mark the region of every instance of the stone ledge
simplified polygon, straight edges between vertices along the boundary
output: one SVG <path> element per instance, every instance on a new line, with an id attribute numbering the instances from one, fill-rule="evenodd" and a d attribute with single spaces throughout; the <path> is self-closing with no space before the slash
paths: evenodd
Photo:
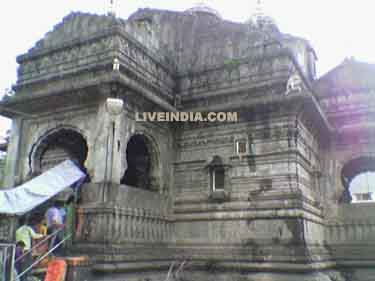
<path id="1" fill-rule="evenodd" d="M 230 193 L 228 191 L 224 190 L 214 190 L 216 191 L 212 191 L 209 197 L 209 200 L 213 202 L 215 202 L 222 203 L 230 200 Z"/>
<path id="2" fill-rule="evenodd" d="M 220 244 L 216 243 L 211 245 L 208 243 L 187 243 L 171 244 L 167 247 L 131 248 L 115 249 L 109 246 L 101 251 L 96 252 L 91 251 L 90 257 L 93 263 L 100 264 L 136 263 L 149 262 L 161 262 L 173 260 L 186 260 L 205 261 L 226 262 L 245 261 L 249 263 L 269 263 L 302 264 L 328 262 L 332 261 L 329 251 L 321 245 L 310 245 L 306 247 L 304 243 L 288 243 L 283 245 L 277 244 L 273 244 L 272 241 L 262 241 L 263 245 L 252 245 L 238 244 L 229 246 L 225 243 Z"/>
<path id="3" fill-rule="evenodd" d="M 369 267 L 374 268 L 375 266 L 375 261 L 373 260 L 369 261 L 371 260 L 350 260 L 340 261 L 339 258 L 336 262 L 339 267 L 343 266 L 346 267 L 353 267 L 360 268 L 358 267 L 364 268 Z"/>
<path id="4" fill-rule="evenodd" d="M 168 269 L 172 261 L 170 262 L 142 262 L 122 263 L 100 264 L 96 264 L 92 266 L 92 270 L 95 272 L 109 273 L 128 272 L 143 270 L 147 270 L 148 271 L 153 270 L 157 270 Z"/>
<path id="5" fill-rule="evenodd" d="M 85 266 L 89 265 L 89 257 L 87 256 L 76 256 L 74 257 L 66 257 L 65 259 L 69 267 L 70 266 Z"/>
<path id="6" fill-rule="evenodd" d="M 267 210 L 245 211 L 232 211 L 228 212 L 224 211 L 206 212 L 193 213 L 175 214 L 174 218 L 176 222 L 185 221 L 193 221 L 216 220 L 238 220 L 251 219 L 288 218 L 302 218 L 316 223 L 323 224 L 323 220 L 315 215 L 312 215 L 301 209 L 292 209 Z"/>
<path id="7" fill-rule="evenodd" d="M 237 262 L 217 262 L 213 260 L 211 261 L 198 261 L 188 262 L 190 270 L 203 270 L 234 271 L 263 272 L 296 272 L 300 273 L 311 272 L 317 270 L 321 270 L 330 269 L 336 267 L 336 262 L 327 262 L 303 264 L 281 263 L 259 263 Z M 142 270 L 146 271 L 159 270 L 168 270 L 168 269 L 173 261 L 164 261 L 160 262 L 151 262 L 121 263 L 103 264 L 99 263 L 94 265 L 92 268 L 93 272 L 108 273 L 129 272 Z"/>
<path id="8" fill-rule="evenodd" d="M 233 200 L 232 195 L 230 198 L 219 202 L 211 199 L 209 203 L 207 200 L 201 200 L 201 202 L 178 202 L 178 205 L 174 205 L 174 211 L 175 215 L 179 215 L 197 213 L 205 213 L 222 212 L 226 212 L 226 213 L 239 211 L 246 212 L 254 211 L 277 210 L 287 210 L 299 208 L 309 214 L 315 216 L 316 220 L 322 220 L 322 215 L 314 209 L 309 206 L 311 205 L 304 204 L 301 208 L 299 202 L 296 202 L 296 199 L 292 199 L 286 204 L 282 202 L 276 202 L 276 200 L 282 201 L 282 199 L 286 200 L 284 196 L 284 198 L 271 198 L 270 196 L 258 198 L 258 202 L 251 202 L 243 200 Z M 220 205 L 214 203 L 225 203 Z M 231 201 L 229 202 L 223 202 L 225 201 Z"/>

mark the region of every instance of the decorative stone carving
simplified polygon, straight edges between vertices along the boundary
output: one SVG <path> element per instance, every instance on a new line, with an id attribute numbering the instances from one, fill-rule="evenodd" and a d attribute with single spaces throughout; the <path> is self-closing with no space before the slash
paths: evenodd
<path id="1" fill-rule="evenodd" d="M 284 94 L 288 95 L 292 93 L 301 92 L 303 88 L 303 83 L 301 78 L 296 72 L 289 77 L 287 84 L 286 93 Z"/>
<path id="2" fill-rule="evenodd" d="M 11 146 L 20 148 L 20 153 L 9 158 L 15 168 L 21 162 L 18 174 L 27 173 L 28 165 L 48 167 L 73 154 L 63 146 L 52 147 L 42 141 L 45 132 L 67 123 L 79 126 L 86 141 L 93 181 L 84 189 L 79 211 L 80 223 L 73 251 L 90 255 L 94 270 L 106 268 L 109 280 L 113 271 L 132 271 L 135 280 L 143 267 L 153 267 L 150 272 L 167 270 L 173 260 L 182 258 L 192 259 L 203 272 L 200 262 L 221 269 L 215 273 L 215 279 L 238 280 L 229 274 L 241 270 L 242 278 L 253 279 L 254 270 L 277 277 L 280 270 L 301 273 L 289 279 L 304 280 L 302 272 L 318 273 L 320 265 L 324 270 L 335 262 L 323 243 L 324 217 L 337 202 L 324 202 L 324 211 L 313 201 L 318 190 L 314 162 L 322 154 L 331 160 L 337 157 L 332 150 L 355 142 L 330 143 L 331 133 L 318 106 L 299 93 L 306 90 L 302 73 L 289 73 L 295 68 L 291 53 L 308 44 L 304 40 L 280 34 L 278 40 L 272 40 L 258 28 L 207 17 L 203 14 L 196 15 L 143 9 L 125 21 L 103 16 L 75 15 L 66 19 L 30 52 L 19 59 L 20 67 L 17 85 L 21 100 L 2 104 L 10 112 L 32 111 L 38 114 L 24 124 L 22 142 L 17 142 L 18 131 Z M 125 183 L 117 186 L 113 177 L 108 189 L 103 187 L 106 152 L 108 145 L 118 160 L 112 163 L 123 175 L 128 167 L 126 145 L 130 138 L 138 133 L 145 138 L 145 146 L 150 153 L 137 153 L 134 162 L 151 159 L 151 165 L 133 165 L 141 169 L 140 183 L 150 189 L 132 188 Z M 135 120 L 135 112 L 157 112 L 169 107 L 164 102 L 177 105 L 178 110 L 197 111 L 226 110 L 239 112 L 239 122 L 142 123 Z M 328 226 L 328 241 L 341 240 L 346 244 L 370 238 L 374 227 L 369 224 L 365 227 L 347 221 L 346 225 Z M 126 101 L 123 113 L 117 103 L 113 110 L 119 114 L 114 141 L 108 139 L 108 117 L 105 113 L 105 101 L 112 94 Z M 319 178 L 323 197 L 331 198 L 339 190 L 335 177 L 339 173 L 322 166 L 325 175 Z M 323 100 L 328 111 L 348 110 L 367 101 L 353 102 L 354 94 Z M 212 188 L 210 175 L 205 166 L 212 155 L 219 155 L 230 162 L 231 167 L 225 163 L 216 178 L 220 184 Z M 242 149 L 243 155 L 235 155 L 234 139 L 248 137 L 255 146 L 256 154 Z M 338 118 L 331 114 L 327 120 L 347 125 L 358 122 L 349 115 Z M 358 149 L 371 144 L 369 136 L 356 141 Z M 306 114 L 295 114 L 301 107 L 301 99 L 306 107 Z M 360 120 L 367 123 L 373 120 L 370 115 Z M 141 22 L 138 33 L 133 28 L 137 21 Z M 288 49 L 283 49 L 279 42 L 288 44 Z M 189 278 L 193 280 L 206 280 L 210 278 Z M 285 98 L 283 93 L 297 96 Z M 367 103 L 361 109 L 371 109 Z M 22 94 L 30 96 L 22 100 Z"/>
<path id="3" fill-rule="evenodd" d="M 13 216 L 9 216 L 2 214 L 0 214 L 0 243 L 12 243 L 14 240 L 14 236 L 13 238 L 16 229 L 17 223 L 17 217 Z"/>

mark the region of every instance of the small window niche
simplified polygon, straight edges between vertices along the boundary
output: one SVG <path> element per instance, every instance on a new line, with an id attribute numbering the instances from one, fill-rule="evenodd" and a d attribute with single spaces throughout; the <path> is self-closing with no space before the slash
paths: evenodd
<path id="1" fill-rule="evenodd" d="M 249 144 L 247 139 L 246 138 L 243 138 L 235 140 L 235 149 L 236 155 L 244 155 L 249 154 Z"/>
<path id="2" fill-rule="evenodd" d="M 216 155 L 212 159 L 207 166 L 209 175 L 210 198 L 211 200 L 219 202 L 227 201 L 229 198 L 228 186 L 228 182 L 227 177 L 228 179 L 227 171 L 228 165 L 224 165 L 223 161 L 222 161 L 221 157 Z"/>
<path id="3" fill-rule="evenodd" d="M 235 138 L 234 145 L 234 155 L 242 159 L 242 157 L 246 157 L 251 156 L 254 154 L 254 146 L 252 141 L 250 137 L 237 137 L 239 138 Z"/>
<path id="4" fill-rule="evenodd" d="M 211 189 L 214 193 L 216 191 L 220 191 L 224 190 L 225 171 L 223 167 L 215 167 L 211 169 L 210 174 L 210 181 Z"/>

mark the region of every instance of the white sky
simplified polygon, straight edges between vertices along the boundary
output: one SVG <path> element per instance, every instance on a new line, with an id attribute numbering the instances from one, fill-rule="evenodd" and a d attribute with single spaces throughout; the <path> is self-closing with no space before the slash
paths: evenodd
<path id="1" fill-rule="evenodd" d="M 314 0 L 263 0 L 265 12 L 273 17 L 282 32 L 304 37 L 311 42 L 317 53 L 319 61 L 317 65 L 318 73 L 322 74 L 338 64 L 346 57 L 354 56 L 358 60 L 375 63 L 375 38 L 374 33 L 375 21 L 374 12 L 375 4 L 374 0 Z M 16 81 L 16 56 L 24 53 L 57 24 L 71 11 L 81 11 L 104 14 L 107 10 L 110 0 L 11 0 L 1 2 L 0 33 L 1 37 L 0 68 L 0 95 Z M 173 1 L 149 0 L 117 0 L 117 15 L 125 19 L 138 8 L 147 7 L 182 11 L 195 5 L 199 1 L 193 0 L 177 0 Z M 242 22 L 248 19 L 254 11 L 256 0 L 208 0 L 209 5 L 217 10 L 225 19 Z M 0 136 L 4 134 L 10 123 L 0 120 Z"/>
<path id="2" fill-rule="evenodd" d="M 375 172 L 364 172 L 354 177 L 354 178 L 350 184 L 350 189 L 351 193 L 364 193 L 371 192 L 375 193 L 375 188 L 374 184 Z"/>
<path id="3" fill-rule="evenodd" d="M 374 198 L 375 192 L 375 172 L 366 172 L 356 175 L 350 184 L 349 190 L 352 195 L 356 193 L 366 193 L 371 192 L 372 194 L 372 200 L 375 201 L 375 196 Z"/>

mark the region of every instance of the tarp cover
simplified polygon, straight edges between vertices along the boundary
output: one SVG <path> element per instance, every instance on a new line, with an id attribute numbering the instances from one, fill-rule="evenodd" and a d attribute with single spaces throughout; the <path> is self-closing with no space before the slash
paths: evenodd
<path id="1" fill-rule="evenodd" d="M 22 215 L 28 212 L 37 206 L 41 204 L 86 176 L 71 160 L 67 160 L 29 181 L 15 188 L 4 190 L 0 190 L 0 214 L 5 214 Z"/>

